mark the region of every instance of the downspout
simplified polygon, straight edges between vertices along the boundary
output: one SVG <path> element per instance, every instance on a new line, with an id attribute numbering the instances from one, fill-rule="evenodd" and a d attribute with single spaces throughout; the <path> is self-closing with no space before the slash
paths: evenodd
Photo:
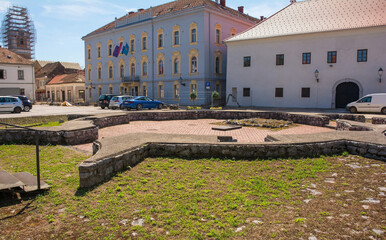
<path id="1" fill-rule="evenodd" d="M 154 76 L 155 78 L 155 73 L 154 69 L 155 69 L 154 63 L 155 65 L 154 58 L 154 24 L 153 19 L 152 6 L 150 9 L 151 15 L 151 19 L 152 35 L 151 47 L 152 53 L 152 97 L 154 100 L 155 96 L 155 88 L 154 90 L 155 85 Z"/>
<path id="2" fill-rule="evenodd" d="M 209 35 L 208 33 L 209 39 L 209 50 L 208 52 L 209 56 L 208 61 L 209 59 L 209 73 L 210 71 L 209 77 L 210 77 L 212 81 L 213 79 L 213 74 L 211 70 L 211 43 L 212 45 L 211 38 L 211 13 L 209 10 Z M 213 103 L 213 99 L 210 98 L 212 98 L 211 95 L 211 90 L 210 88 L 209 93 L 210 102 L 211 104 Z M 206 82 L 204 82 L 204 83 L 206 87 Z"/>

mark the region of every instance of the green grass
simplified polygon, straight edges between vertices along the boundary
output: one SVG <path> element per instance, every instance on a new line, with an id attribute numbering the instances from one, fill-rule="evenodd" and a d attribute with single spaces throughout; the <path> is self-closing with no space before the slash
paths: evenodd
<path id="1" fill-rule="evenodd" d="M 26 126 L 35 125 L 42 124 L 36 127 L 44 127 L 59 126 L 62 124 L 58 122 L 61 121 L 68 121 L 68 116 L 66 115 L 59 115 L 57 116 L 44 116 L 26 117 L 12 118 L 8 118 L 0 119 L 0 123 L 4 123 L 16 125 L 21 126 Z M 5 126 L 0 124 L 0 128 L 5 128 Z"/>
<path id="2" fill-rule="evenodd" d="M 0 229 L 8 239 L 33 237 L 66 239 L 70 238 L 85 239 L 125 239 L 133 237 L 140 239 L 218 239 L 241 238 L 296 238 L 307 233 L 305 226 L 309 224 L 311 229 L 323 229 L 319 224 L 329 224 L 324 217 L 338 215 L 342 208 L 339 204 L 336 209 L 331 209 L 328 194 L 336 192 L 326 188 L 323 194 L 327 199 L 321 199 L 320 208 L 304 211 L 305 205 L 302 199 L 308 198 L 304 190 L 311 183 L 323 184 L 323 176 L 342 164 L 335 164 L 337 157 L 324 157 L 303 159 L 240 161 L 213 159 L 190 160 L 178 159 L 148 158 L 130 170 L 118 174 L 107 182 L 92 189 L 78 189 L 79 184 L 77 165 L 88 157 L 64 147 L 48 147 L 42 149 L 41 156 L 42 179 L 53 186 L 49 193 L 37 195 L 30 207 L 34 210 L 17 217 L 3 220 Z M 0 149 L 0 167 L 10 172 L 28 171 L 35 173 L 34 146 L 26 146 L 2 145 Z M 0 219 L 9 216 L 14 206 L 0 208 Z M 134 226 L 130 223 L 136 219 L 144 219 L 144 226 Z M 252 225 L 251 220 L 262 220 L 260 224 Z M 345 186 L 337 184 L 342 193 Z M 26 222 L 26 217 L 30 217 L 30 222 Z M 359 217 L 362 210 L 359 205 Z M 350 182 L 347 176 L 344 181 Z M 25 204 L 16 207 L 21 209 Z M 336 224 L 324 228 L 329 229 Z"/>

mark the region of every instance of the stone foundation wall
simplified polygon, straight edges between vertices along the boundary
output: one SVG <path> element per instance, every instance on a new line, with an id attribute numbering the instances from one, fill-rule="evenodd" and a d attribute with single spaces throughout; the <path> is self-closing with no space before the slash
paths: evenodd
<path id="1" fill-rule="evenodd" d="M 329 117 L 331 121 L 332 120 L 341 119 L 354 121 L 361 122 L 365 122 L 365 120 L 366 120 L 364 115 L 345 114 L 344 114 L 322 114 L 325 116 Z"/>
<path id="2" fill-rule="evenodd" d="M 372 124 L 386 124 L 386 118 L 374 117 L 372 119 Z"/>
<path id="3" fill-rule="evenodd" d="M 84 119 L 87 120 L 92 120 L 94 124 L 95 125 L 100 128 L 104 128 L 106 127 L 124 124 L 128 124 L 130 121 L 130 115 L 119 115 L 117 116 L 111 116 L 99 118 L 97 117 L 88 117 Z"/>
<path id="4" fill-rule="evenodd" d="M 197 159 L 214 157 L 215 158 L 244 159 L 298 158 L 340 154 L 347 151 L 351 154 L 359 155 L 370 158 L 386 161 L 386 147 L 382 145 L 369 144 L 360 142 L 341 140 L 336 141 L 300 144 L 261 144 L 251 145 L 229 144 L 179 144 L 151 143 L 141 147 L 110 157 L 93 162 L 86 161 L 79 166 L 80 187 L 90 187 L 101 183 L 109 179 L 115 174 L 128 168 L 133 167 L 148 157 L 177 157 L 189 159 Z"/>
<path id="5" fill-rule="evenodd" d="M 336 130 L 341 131 L 374 131 L 370 127 L 358 125 L 354 125 L 343 120 L 337 120 L 336 123 Z"/>

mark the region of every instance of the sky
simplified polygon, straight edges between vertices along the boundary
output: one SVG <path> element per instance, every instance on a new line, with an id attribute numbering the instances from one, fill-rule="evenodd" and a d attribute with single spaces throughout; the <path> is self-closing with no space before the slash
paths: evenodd
<path id="1" fill-rule="evenodd" d="M 130 11 L 136 11 L 140 8 L 147 8 L 172 1 L 173 0 L 67 0 L 0 0 L 0 19 L 3 20 L 9 6 L 15 5 L 27 8 L 30 16 L 34 24 L 37 35 L 37 41 L 35 47 L 35 59 L 42 60 L 72 62 L 78 62 L 83 68 L 85 63 L 84 48 L 84 44 L 81 38 L 91 32 L 99 28 Z M 262 16 L 268 17 L 286 6 L 290 4 L 290 0 L 226 0 L 226 5 L 234 9 L 240 6 L 244 6 L 244 12 L 254 17 L 259 18 Z"/>

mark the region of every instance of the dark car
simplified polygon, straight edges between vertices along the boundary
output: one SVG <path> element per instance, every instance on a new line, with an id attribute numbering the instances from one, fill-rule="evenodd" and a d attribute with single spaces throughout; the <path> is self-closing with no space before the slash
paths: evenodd
<path id="1" fill-rule="evenodd" d="M 112 97 L 117 96 L 116 94 L 102 94 L 104 95 L 100 95 L 99 100 L 99 105 L 103 110 L 105 107 L 109 108 L 109 104 Z"/>
<path id="2" fill-rule="evenodd" d="M 18 97 L 22 102 L 23 104 L 23 109 L 25 112 L 29 112 L 32 108 L 32 104 L 30 100 L 25 96 L 21 95 L 17 95 L 14 97 Z"/>
<path id="3" fill-rule="evenodd" d="M 147 109 L 156 108 L 161 109 L 163 105 L 164 104 L 160 101 L 151 99 L 151 98 L 144 96 L 139 96 L 132 99 L 123 101 L 122 108 L 127 108 L 128 110 L 133 109 L 135 109 L 140 110 L 144 108 L 149 108 Z"/>

